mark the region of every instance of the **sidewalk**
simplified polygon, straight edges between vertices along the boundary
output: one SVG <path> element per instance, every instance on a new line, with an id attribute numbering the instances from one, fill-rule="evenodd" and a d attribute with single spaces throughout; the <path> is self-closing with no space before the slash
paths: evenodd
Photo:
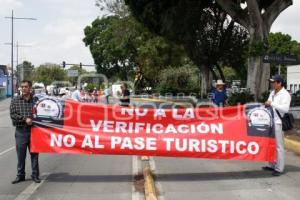
<path id="1" fill-rule="evenodd" d="M 300 119 L 296 119 L 298 120 L 295 120 L 295 125 L 294 129 L 285 133 L 285 148 L 296 153 L 300 155 Z"/>

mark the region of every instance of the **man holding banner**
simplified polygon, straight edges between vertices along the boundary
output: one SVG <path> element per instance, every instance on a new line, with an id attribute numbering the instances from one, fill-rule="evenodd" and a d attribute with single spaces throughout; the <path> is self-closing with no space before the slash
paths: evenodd
<path id="1" fill-rule="evenodd" d="M 13 98 L 11 102 L 10 109 L 10 115 L 13 124 L 16 128 L 15 135 L 17 156 L 18 160 L 17 169 L 17 175 L 16 179 L 11 183 L 14 184 L 25 181 L 25 161 L 26 159 L 27 147 L 30 151 L 30 142 L 32 122 L 32 113 L 33 97 L 31 93 L 32 85 L 31 81 L 23 80 L 21 84 L 22 95 Z M 38 153 L 34 153 L 30 152 L 31 157 L 32 173 L 32 180 L 37 183 L 40 183 L 39 172 Z"/>
<path id="2" fill-rule="evenodd" d="M 276 176 L 280 176 L 284 171 L 284 167 L 285 163 L 284 158 L 284 137 L 282 129 L 282 122 L 281 117 L 283 117 L 285 113 L 287 113 L 289 110 L 291 99 L 291 97 L 287 90 L 283 87 L 283 80 L 281 76 L 279 75 L 274 75 L 270 80 L 273 90 L 270 95 L 267 102 L 264 104 L 267 106 L 271 106 L 273 109 L 274 115 L 275 131 L 276 145 L 277 161 L 274 163 L 270 163 L 270 165 L 262 168 L 265 170 L 268 170 L 273 171 L 272 175 Z"/>

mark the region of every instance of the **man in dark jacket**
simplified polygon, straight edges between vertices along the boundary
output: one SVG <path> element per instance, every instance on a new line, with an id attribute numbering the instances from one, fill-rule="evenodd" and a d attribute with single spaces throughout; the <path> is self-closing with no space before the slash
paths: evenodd
<path id="1" fill-rule="evenodd" d="M 17 169 L 17 175 L 16 179 L 11 183 L 14 184 L 25 181 L 25 162 L 26 158 L 27 148 L 28 148 L 30 152 L 30 140 L 32 121 L 32 111 L 33 99 L 31 91 L 32 87 L 32 83 L 24 79 L 21 83 L 21 87 L 22 95 L 13 98 L 11 102 L 10 109 L 10 115 L 13 124 L 16 128 L 15 135 L 17 156 L 18 160 Z M 39 171 L 38 154 L 36 153 L 30 153 L 31 157 L 32 175 L 32 180 L 37 183 L 40 183 L 39 175 Z"/>
<path id="2" fill-rule="evenodd" d="M 118 95 L 119 95 L 120 106 L 129 107 L 130 103 L 130 90 L 129 92 L 127 83 L 123 83 L 121 86 L 121 94 L 120 91 Z"/>

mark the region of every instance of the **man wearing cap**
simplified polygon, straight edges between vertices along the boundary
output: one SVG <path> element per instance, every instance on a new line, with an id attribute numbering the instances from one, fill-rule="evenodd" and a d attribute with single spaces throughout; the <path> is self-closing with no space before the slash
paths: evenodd
<path id="1" fill-rule="evenodd" d="M 219 107 L 223 107 L 226 103 L 228 98 L 226 92 L 225 87 L 224 89 L 225 83 L 221 80 L 217 80 L 216 87 L 216 88 L 213 92 L 213 96 L 212 100 L 214 103 L 215 104 Z"/>
<path id="2" fill-rule="evenodd" d="M 271 92 L 269 97 L 267 101 L 265 103 L 266 106 L 269 106 L 273 108 L 274 117 L 275 129 L 276 149 L 277 157 L 276 162 L 272 163 L 269 163 L 269 166 L 263 167 L 264 170 L 268 170 L 273 172 L 272 175 L 276 176 L 280 176 L 284 171 L 285 162 L 284 159 L 284 137 L 283 139 L 284 134 L 282 130 L 282 122 L 280 118 L 284 116 L 284 114 L 288 112 L 290 107 L 291 97 L 289 93 L 283 86 L 283 80 L 281 76 L 279 75 L 274 75 L 270 80 L 272 87 L 273 91 Z"/>

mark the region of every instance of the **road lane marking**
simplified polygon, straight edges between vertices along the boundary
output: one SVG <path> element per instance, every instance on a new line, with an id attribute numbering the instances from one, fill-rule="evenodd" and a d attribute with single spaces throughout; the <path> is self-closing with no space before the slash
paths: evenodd
<path id="1" fill-rule="evenodd" d="M 138 156 L 132 156 L 132 174 L 133 176 L 138 175 Z"/>
<path id="2" fill-rule="evenodd" d="M 156 167 L 155 162 L 153 157 L 150 157 L 149 163 L 151 171 L 154 172 L 156 171 Z"/>
<path id="3" fill-rule="evenodd" d="M 43 184 L 50 174 L 51 173 L 44 173 L 42 174 L 43 180 L 42 178 L 41 183 L 33 183 L 30 185 L 14 199 L 17 200 L 28 200 L 41 185 Z"/>
<path id="4" fill-rule="evenodd" d="M 15 146 L 11 147 L 8 149 L 0 153 L 0 157 L 1 156 L 15 149 Z"/>

